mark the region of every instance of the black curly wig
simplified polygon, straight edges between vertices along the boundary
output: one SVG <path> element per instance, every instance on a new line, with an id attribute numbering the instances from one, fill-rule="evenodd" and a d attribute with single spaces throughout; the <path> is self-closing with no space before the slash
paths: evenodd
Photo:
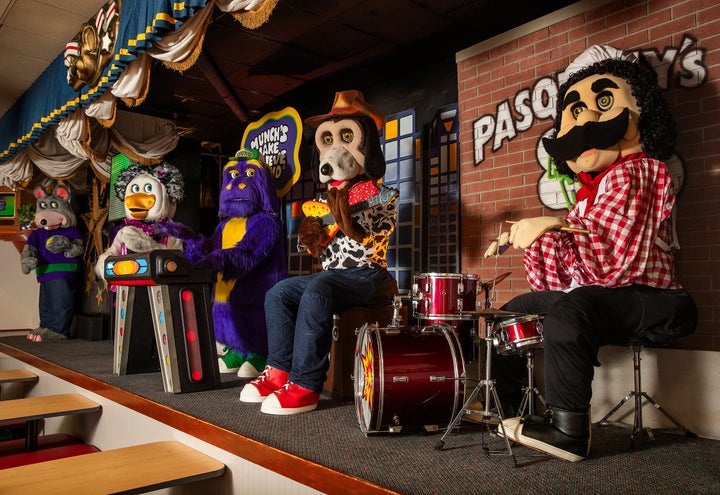
<path id="1" fill-rule="evenodd" d="M 665 160 L 673 154 L 675 148 L 676 130 L 674 119 L 667 109 L 660 90 L 654 70 L 646 63 L 638 63 L 615 59 L 607 59 L 572 74 L 559 90 L 557 102 L 557 112 L 553 127 L 555 134 L 559 131 L 562 114 L 562 105 L 568 88 L 583 79 L 596 74 L 607 74 L 624 79 L 628 83 L 637 102 L 640 112 L 638 125 L 642 150 L 650 156 L 659 160 Z M 564 161 L 559 161 L 557 167 L 559 172 L 573 178 L 577 176 Z"/>

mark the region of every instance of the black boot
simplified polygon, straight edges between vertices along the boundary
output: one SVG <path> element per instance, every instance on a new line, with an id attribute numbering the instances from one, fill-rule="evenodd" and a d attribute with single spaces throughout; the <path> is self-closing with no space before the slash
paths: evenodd
<path id="1" fill-rule="evenodd" d="M 589 412 L 574 412 L 552 407 L 545 412 L 544 418 L 513 418 L 503 421 L 503 427 L 498 430 L 502 434 L 503 430 L 510 440 L 562 459 L 574 462 L 581 461 L 587 457 L 590 445 L 591 438 L 590 419 Z"/>

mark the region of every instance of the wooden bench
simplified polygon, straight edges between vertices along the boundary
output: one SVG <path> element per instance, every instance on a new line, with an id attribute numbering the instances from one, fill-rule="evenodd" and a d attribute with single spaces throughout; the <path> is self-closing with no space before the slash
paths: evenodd
<path id="1" fill-rule="evenodd" d="M 72 435 L 65 433 L 54 433 L 52 434 L 42 435 L 38 437 L 37 444 L 37 449 L 43 449 L 61 447 L 82 443 L 82 440 Z M 17 439 L 7 440 L 0 442 L 0 457 L 13 455 L 25 452 L 25 441 L 23 437 Z"/>
<path id="2" fill-rule="evenodd" d="M 43 448 L 33 451 L 27 452 L 23 451 L 15 454 L 0 456 L 0 470 L 63 458 L 91 453 L 101 451 L 97 447 L 80 442 L 71 444 L 67 445 Z"/>
<path id="3" fill-rule="evenodd" d="M 59 394 L 53 395 L 0 401 L 0 424 L 27 421 L 26 442 L 26 451 L 36 450 L 40 421 L 46 418 L 68 415 L 79 414 L 100 411 L 101 405 L 80 394 Z"/>
<path id="4" fill-rule="evenodd" d="M 30 371 L 23 369 L 12 369 L 10 370 L 0 370 L 0 385 L 5 384 L 11 383 L 30 382 L 38 382 L 38 376 Z"/>
<path id="5" fill-rule="evenodd" d="M 34 384 L 38 382 L 38 376 L 35 374 L 25 369 L 11 369 L 9 370 L 0 370 L 0 387 L 4 384 Z M 0 425 L 0 436 L 3 436 L 3 442 L 7 438 L 13 439 L 26 436 L 26 422 L 21 422 L 7 423 Z"/>
<path id="6" fill-rule="evenodd" d="M 11 468 L 0 471 L 0 485 L 3 495 L 25 495 L 30 492 L 34 495 L 69 493 L 74 495 L 115 493 L 140 493 L 204 480 L 220 476 L 226 471 L 224 464 L 177 441 L 163 441 L 81 455 Z"/>

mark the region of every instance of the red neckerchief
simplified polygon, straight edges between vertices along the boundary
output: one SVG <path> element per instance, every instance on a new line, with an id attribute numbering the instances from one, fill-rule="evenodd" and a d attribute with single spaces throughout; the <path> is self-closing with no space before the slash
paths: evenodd
<path id="1" fill-rule="evenodd" d="M 576 201 L 580 201 L 587 198 L 587 206 L 592 205 L 597 194 L 598 187 L 603 178 L 614 168 L 621 163 L 637 159 L 644 158 L 648 156 L 645 152 L 640 152 L 624 156 L 596 175 L 594 176 L 586 172 L 580 172 L 578 175 L 578 179 L 583 186 L 576 192 Z"/>

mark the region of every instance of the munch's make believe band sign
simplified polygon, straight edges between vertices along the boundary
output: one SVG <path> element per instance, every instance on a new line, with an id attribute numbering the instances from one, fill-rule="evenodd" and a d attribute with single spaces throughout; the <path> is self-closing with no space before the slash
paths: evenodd
<path id="1" fill-rule="evenodd" d="M 288 107 L 280 111 L 267 114 L 261 119 L 250 124 L 246 129 L 240 147 L 253 149 L 262 154 L 271 170 L 277 183 L 277 191 L 278 197 L 284 196 L 297 181 L 300 175 L 299 151 L 302 132 L 302 123 L 298 113 L 294 108 Z"/>

